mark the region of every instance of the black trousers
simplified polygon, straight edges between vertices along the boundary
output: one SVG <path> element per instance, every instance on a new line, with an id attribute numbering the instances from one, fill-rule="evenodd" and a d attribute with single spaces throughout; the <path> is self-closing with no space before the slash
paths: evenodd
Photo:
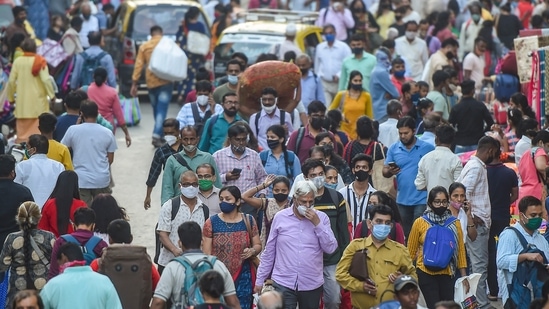
<path id="1" fill-rule="evenodd" d="M 499 235 L 509 224 L 509 220 L 493 220 L 490 228 L 488 244 L 488 256 L 489 260 L 487 276 L 487 281 L 490 293 L 490 295 L 494 296 L 498 296 L 499 290 L 497 278 L 497 271 L 496 258 L 497 254 L 495 237 L 499 236 Z"/>
<path id="2" fill-rule="evenodd" d="M 455 279 L 448 275 L 431 275 L 426 273 L 419 269 L 416 269 L 418 277 L 418 282 L 426 302 L 427 308 L 435 308 L 435 304 L 440 301 L 450 300 L 453 301 L 454 299 L 454 289 Z"/>

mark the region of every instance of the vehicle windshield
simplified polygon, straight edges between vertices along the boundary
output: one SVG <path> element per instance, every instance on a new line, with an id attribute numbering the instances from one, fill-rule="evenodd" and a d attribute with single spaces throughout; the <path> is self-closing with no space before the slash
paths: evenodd
<path id="1" fill-rule="evenodd" d="M 4 4 L 0 5 L 0 27 L 6 27 L 10 25 L 13 20 L 12 7 L 8 4 Z"/>
<path id="2" fill-rule="evenodd" d="M 151 27 L 158 24 L 163 30 L 163 34 L 167 36 L 175 36 L 180 26 L 189 7 L 184 5 L 172 5 L 168 4 L 154 5 L 139 5 L 133 13 L 132 28 L 132 37 L 135 39 L 145 39 L 149 36 Z M 199 14 L 199 22 L 203 23 L 209 32 L 209 26 L 203 14 Z"/>
<path id="3" fill-rule="evenodd" d="M 248 58 L 248 63 L 254 63 L 259 55 L 263 53 L 269 53 L 274 47 L 277 43 L 275 42 L 270 43 L 264 42 L 254 42 L 245 41 L 241 42 L 232 42 L 222 43 L 218 45 L 215 49 L 215 55 L 216 59 L 230 59 L 231 55 L 236 52 L 240 52 L 245 54 Z"/>

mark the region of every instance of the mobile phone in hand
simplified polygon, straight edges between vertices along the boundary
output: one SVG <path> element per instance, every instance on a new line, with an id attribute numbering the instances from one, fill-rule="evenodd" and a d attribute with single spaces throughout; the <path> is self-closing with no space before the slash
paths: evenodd
<path id="1" fill-rule="evenodd" d="M 373 286 L 375 286 L 375 283 L 372 279 L 368 278 L 365 282 Z"/>
<path id="2" fill-rule="evenodd" d="M 236 168 L 234 168 L 231 172 L 231 174 L 235 175 L 240 174 L 241 174 L 242 169 Z"/>
<path id="3" fill-rule="evenodd" d="M 399 168 L 399 166 L 394 162 L 389 162 L 388 165 L 392 168 Z"/>

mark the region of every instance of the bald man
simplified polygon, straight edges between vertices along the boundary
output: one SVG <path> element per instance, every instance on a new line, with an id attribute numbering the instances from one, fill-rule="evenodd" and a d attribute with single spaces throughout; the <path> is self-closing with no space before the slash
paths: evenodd
<path id="1" fill-rule="evenodd" d="M 258 309 L 283 309 L 284 307 L 282 294 L 276 291 L 270 291 L 264 293 L 260 295 L 258 303 Z"/>
<path id="2" fill-rule="evenodd" d="M 84 1 L 80 7 L 81 15 L 83 22 L 81 29 L 79 33 L 80 40 L 84 49 L 91 47 L 88 40 L 88 34 L 91 32 L 96 32 L 100 30 L 99 26 L 99 22 L 97 18 L 92 13 L 92 9 L 89 1 Z"/>

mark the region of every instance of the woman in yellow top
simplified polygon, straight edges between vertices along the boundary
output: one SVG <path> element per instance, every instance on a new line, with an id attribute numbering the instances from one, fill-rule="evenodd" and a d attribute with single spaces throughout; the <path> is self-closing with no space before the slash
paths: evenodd
<path id="1" fill-rule="evenodd" d="M 373 108 L 370 94 L 363 89 L 362 84 L 363 75 L 358 71 L 354 70 L 350 74 L 348 90 L 338 92 L 329 107 L 329 110 L 339 109 L 343 115 L 343 119 L 341 125 L 341 130 L 344 132 L 353 140 L 357 138 L 356 129 L 356 122 L 358 118 L 365 115 L 373 119 Z"/>
<path id="2" fill-rule="evenodd" d="M 387 34 L 388 30 L 391 26 L 391 25 L 395 23 L 395 15 L 393 10 L 392 5 L 390 0 L 381 0 L 379 3 L 378 9 L 375 15 L 376 21 L 379 26 L 379 34 L 383 39 L 387 39 Z"/>
<path id="3" fill-rule="evenodd" d="M 423 216 L 416 219 L 409 234 L 408 243 L 408 248 L 410 255 L 416 262 L 416 270 L 421 291 L 422 291 L 428 308 L 435 308 L 435 304 L 440 301 L 454 299 L 454 280 L 453 278 L 456 274 L 456 269 L 459 269 L 461 276 L 467 276 L 466 271 L 467 266 L 465 246 L 460 221 L 453 216 L 448 208 L 449 204 L 449 196 L 447 190 L 441 186 L 437 186 L 432 189 L 429 194 L 427 203 L 428 207 Z M 449 218 L 455 218 L 446 228 L 450 230 L 454 236 L 453 248 L 455 248 L 453 255 L 447 267 L 441 270 L 434 269 L 430 267 L 425 266 L 424 262 L 423 249 L 426 236 L 428 230 L 432 225 L 436 224 L 444 226 Z M 463 283 L 466 291 L 469 292 L 469 283 L 464 279 Z"/>
<path id="4" fill-rule="evenodd" d="M 50 79 L 46 60 L 42 57 L 36 54 L 36 44 L 34 40 L 30 39 L 25 39 L 21 46 L 25 53 L 14 61 L 9 78 L 7 92 L 10 104 L 17 104 L 14 113 L 16 120 L 16 132 L 17 136 L 16 143 L 27 141 L 29 136 L 33 134 L 40 134 L 38 127 L 38 117 L 43 113 L 49 112 L 49 100 L 55 99 L 55 95 L 52 83 Z M 17 99 L 14 98 L 17 94 Z"/>
<path id="5" fill-rule="evenodd" d="M 211 30 L 212 36 L 210 42 L 210 52 L 213 52 L 219 40 L 223 31 L 228 27 L 232 25 L 232 18 L 230 13 L 226 13 L 222 15 L 213 23 Z"/>

